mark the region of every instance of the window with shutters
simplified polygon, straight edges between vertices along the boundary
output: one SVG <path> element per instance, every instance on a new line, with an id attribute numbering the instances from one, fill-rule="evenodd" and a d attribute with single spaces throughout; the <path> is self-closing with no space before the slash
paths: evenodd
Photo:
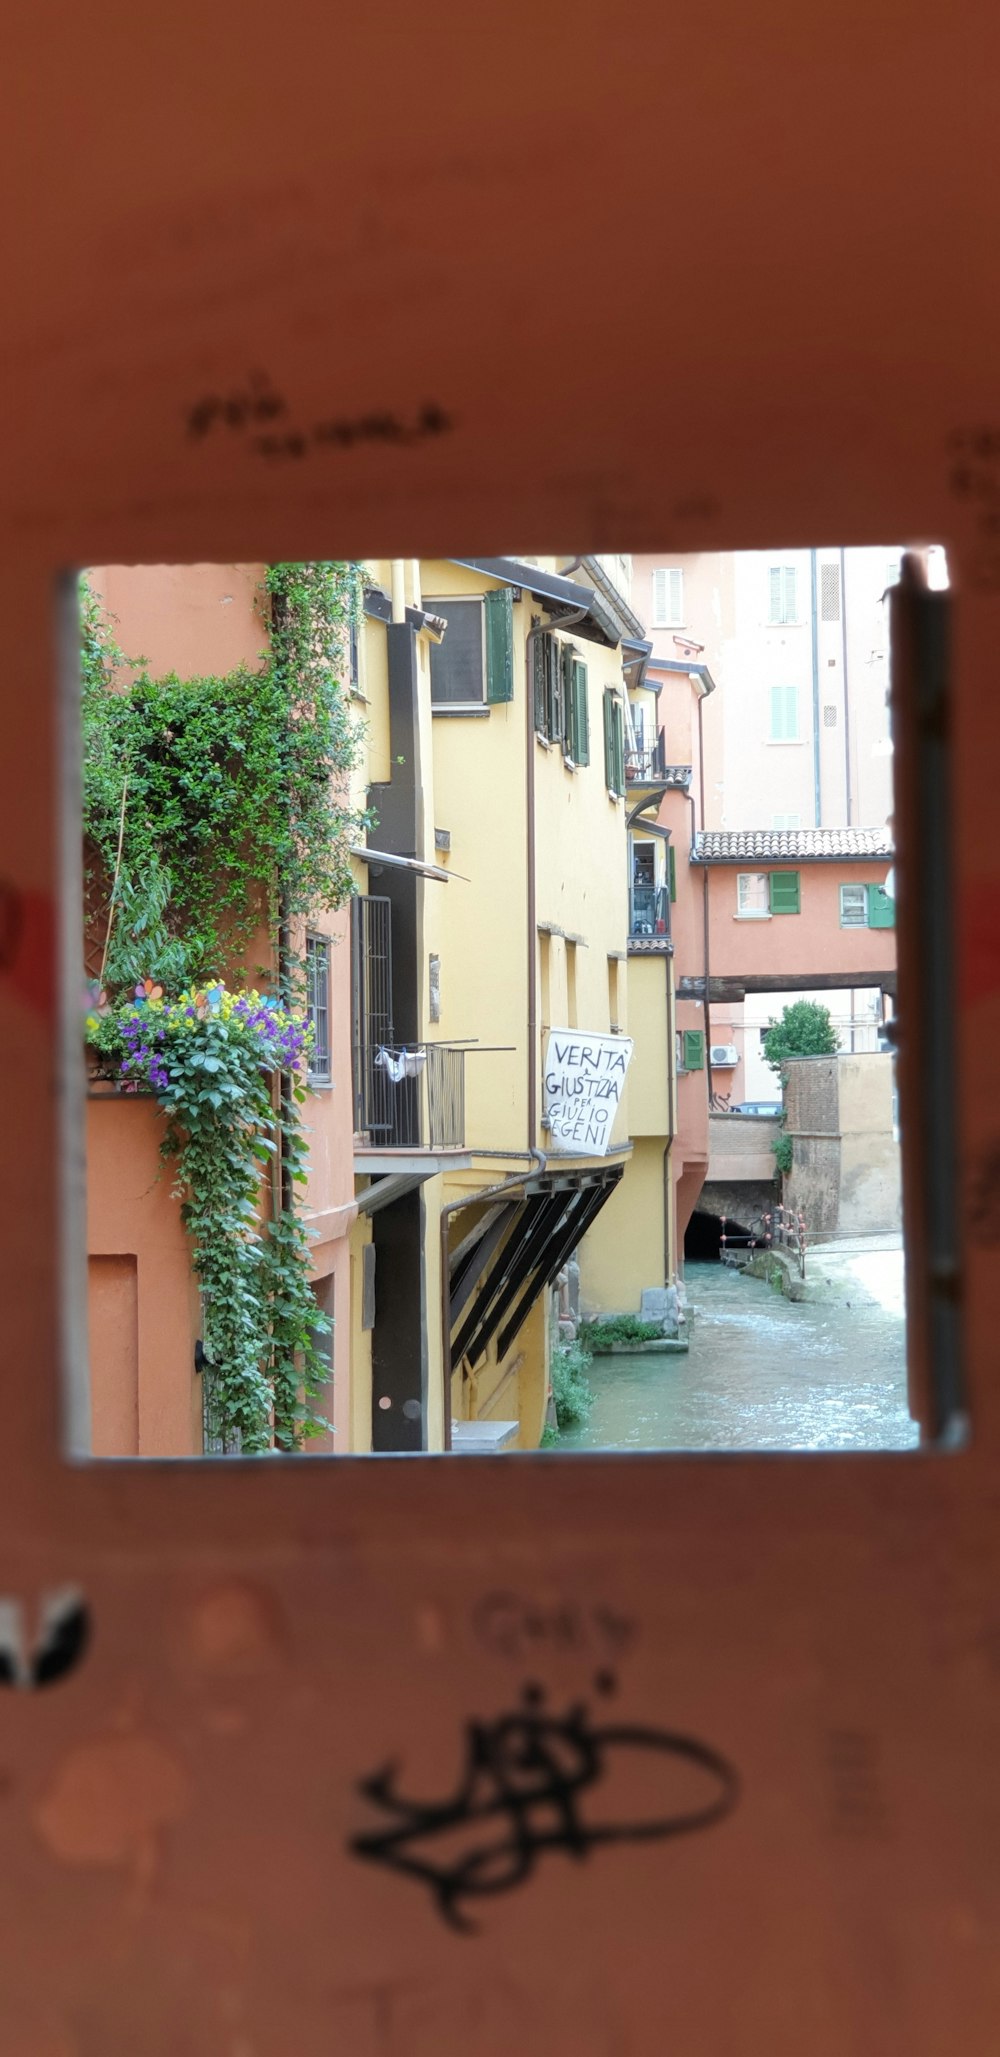
<path id="1" fill-rule="evenodd" d="M 652 570 L 652 625 L 656 627 L 678 627 L 683 625 L 684 613 L 683 569 L 679 567 L 663 567 Z"/>
<path id="2" fill-rule="evenodd" d="M 802 826 L 799 814 L 775 814 L 772 818 L 772 826 L 774 830 L 784 832 L 797 830 Z"/>
<path id="3" fill-rule="evenodd" d="M 866 887 L 868 926 L 872 928 L 893 928 L 895 924 L 895 901 L 882 884 L 871 883 Z"/>
<path id="4" fill-rule="evenodd" d="M 771 565 L 768 574 L 768 620 L 774 624 L 792 623 L 798 621 L 797 598 L 797 571 L 795 566 L 781 565 Z"/>
<path id="5" fill-rule="evenodd" d="M 868 913 L 867 890 L 864 884 L 853 884 L 840 885 L 840 926 L 845 927 L 866 927 L 868 923 Z"/>
<path id="6" fill-rule="evenodd" d="M 534 645 L 533 666 L 534 720 L 536 732 L 550 742 L 567 747 L 567 671 L 564 652 L 553 634 L 545 633 L 536 638 Z"/>
<path id="7" fill-rule="evenodd" d="M 606 688 L 603 697 L 605 770 L 608 791 L 619 799 L 624 795 L 625 786 L 624 719 L 621 698 L 613 688 Z"/>
<path id="8" fill-rule="evenodd" d="M 743 873 L 737 875 L 737 911 L 740 916 L 746 918 L 765 918 L 770 912 L 768 884 L 768 874 L 763 872 Z"/>
<path id="9" fill-rule="evenodd" d="M 443 617 L 448 624 L 441 644 L 431 644 L 430 660 L 432 705 L 437 709 L 510 703 L 514 695 L 513 595 L 509 586 L 487 592 L 482 599 L 427 599 L 427 610 Z"/>
<path id="10" fill-rule="evenodd" d="M 798 688 L 790 685 L 772 686 L 770 694 L 770 741 L 775 742 L 797 741 L 799 737 L 798 716 Z"/>
<path id="11" fill-rule="evenodd" d="M 769 876 L 769 907 L 771 914 L 798 914 L 800 910 L 800 875 L 798 871 L 772 871 Z"/>
<path id="12" fill-rule="evenodd" d="M 485 610 L 481 599 L 448 599 L 426 600 L 428 611 L 443 617 L 448 624 L 441 645 L 432 644 L 430 652 L 431 700 L 434 707 L 481 705 L 485 699 L 486 674 L 485 651 Z"/>
<path id="13" fill-rule="evenodd" d="M 821 620 L 829 622 L 838 622 L 841 617 L 841 591 L 840 566 L 836 563 L 825 563 L 820 568 L 820 608 Z"/>

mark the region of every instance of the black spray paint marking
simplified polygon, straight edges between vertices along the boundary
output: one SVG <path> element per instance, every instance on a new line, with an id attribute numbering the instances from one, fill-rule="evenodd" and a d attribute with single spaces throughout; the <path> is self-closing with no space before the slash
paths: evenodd
<path id="1" fill-rule="evenodd" d="M 253 372 L 244 387 L 202 395 L 186 412 L 187 436 L 198 441 L 219 430 L 238 434 L 254 453 L 269 460 L 302 459 L 317 448 L 349 449 L 363 443 L 383 443 L 404 447 L 448 433 L 455 424 L 438 402 L 426 401 L 412 419 L 403 419 L 390 410 L 373 411 L 356 417 L 331 417 L 301 428 L 290 421 L 288 402 L 263 372 Z"/>
<path id="2" fill-rule="evenodd" d="M 62 1589 L 42 1595 L 38 1633 L 30 1646 L 25 1634 L 23 1605 L 16 1599 L 0 1596 L 0 1687 L 38 1689 L 53 1684 L 73 1671 L 84 1656 L 90 1640 L 91 1627 L 89 1612 L 80 1594 L 74 1589 Z"/>
<path id="3" fill-rule="evenodd" d="M 490 1723 L 467 1723 L 465 1764 L 454 1795 L 441 1801 L 411 1801 L 399 1794 L 394 1763 L 360 1783 L 359 1790 L 391 1819 L 391 1826 L 352 1838 L 351 1851 L 426 1885 L 445 1922 L 462 1933 L 477 1932 L 462 1903 L 509 1890 L 528 1882 L 543 1852 L 561 1851 L 580 1861 L 600 1846 L 664 1839 L 716 1825 L 733 1810 L 740 1790 L 736 1772 L 718 1752 L 692 1737 L 642 1726 L 618 1724 L 594 1728 L 582 1703 L 560 1716 L 546 1714 L 541 1687 L 526 1686 L 521 1708 Z M 667 1756 L 708 1777 L 712 1797 L 662 1817 L 654 1814 L 631 1821 L 588 1821 L 581 1805 L 582 1797 L 597 1787 L 622 1751 Z M 614 1690 L 614 1675 L 604 1672 L 594 1681 L 600 1692 Z"/>

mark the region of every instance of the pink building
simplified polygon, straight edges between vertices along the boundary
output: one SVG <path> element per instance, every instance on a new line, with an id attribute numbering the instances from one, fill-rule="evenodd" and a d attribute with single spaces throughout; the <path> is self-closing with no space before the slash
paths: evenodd
<path id="1" fill-rule="evenodd" d="M 201 1321 L 188 1244 L 169 1176 L 158 1164 L 164 1120 L 154 1098 L 91 1085 L 87 1113 L 87 1230 L 93 1452 L 100 1456 L 185 1456 L 203 1451 L 202 1383 L 195 1360 Z M 350 1278 L 348 1232 L 354 1219 L 348 915 L 319 914 L 309 927 L 310 1007 L 317 1030 L 305 1114 L 309 1148 L 309 1182 L 305 1194 L 307 1224 L 312 1233 L 312 1279 L 318 1307 L 335 1321 L 326 1343 L 333 1379 L 319 1404 L 330 1420 L 330 1432 L 306 1445 L 311 1451 L 337 1450 L 337 1431 L 346 1431 L 349 1401 Z M 90 586 L 112 619 L 116 641 L 129 656 L 143 657 L 149 675 L 217 676 L 261 663 L 268 632 L 260 608 L 261 565 L 198 565 L 100 569 L 90 574 Z M 264 939 L 247 953 L 246 973 L 251 982 L 269 947 Z M 88 970 L 96 973 L 101 957 L 90 949 Z"/>

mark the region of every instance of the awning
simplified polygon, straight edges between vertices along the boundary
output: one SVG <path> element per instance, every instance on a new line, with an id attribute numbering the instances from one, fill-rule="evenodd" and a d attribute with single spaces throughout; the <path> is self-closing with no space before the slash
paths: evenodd
<path id="1" fill-rule="evenodd" d="M 468 883 L 465 876 L 415 858 L 385 852 L 366 846 L 352 846 L 348 848 L 351 856 L 366 863 L 402 869 L 447 883 L 452 878 L 459 878 Z"/>

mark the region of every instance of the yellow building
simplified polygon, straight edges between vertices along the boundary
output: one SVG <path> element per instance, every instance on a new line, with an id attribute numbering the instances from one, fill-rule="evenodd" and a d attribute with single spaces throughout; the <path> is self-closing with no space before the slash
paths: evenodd
<path id="1" fill-rule="evenodd" d="M 558 559 L 502 559 L 371 564 L 355 683 L 368 734 L 359 780 L 376 821 L 356 862 L 351 971 L 355 1161 L 359 1214 L 352 1240 L 351 1447 L 380 1450 L 536 1448 L 546 1419 L 552 1283 L 579 1250 L 584 1304 L 591 1310 L 637 1309 L 640 1291 L 672 1275 L 669 1196 L 673 1036 L 668 923 L 645 936 L 646 903 L 634 885 L 633 822 L 655 813 L 664 790 L 663 739 L 654 736 L 655 697 L 644 684 L 649 645 L 604 560 L 585 559 L 560 572 Z M 653 893 L 665 904 L 669 837 L 653 826 Z M 641 917 L 648 952 L 630 958 L 630 934 Z"/>

